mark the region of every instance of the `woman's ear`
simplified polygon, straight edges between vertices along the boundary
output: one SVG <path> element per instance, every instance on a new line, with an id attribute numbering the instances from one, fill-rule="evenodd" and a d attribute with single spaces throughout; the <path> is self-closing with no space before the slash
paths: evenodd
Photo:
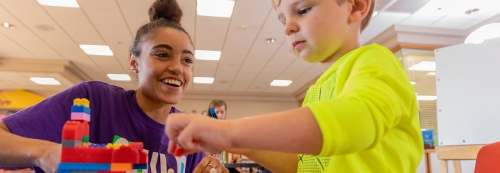
<path id="1" fill-rule="evenodd" d="M 132 72 L 136 73 L 140 72 L 138 70 L 138 62 L 134 55 L 130 52 L 129 51 L 128 63 L 129 61 L 129 66 Z"/>
<path id="2" fill-rule="evenodd" d="M 364 18 L 370 16 L 365 16 L 369 13 L 372 1 L 373 0 L 350 0 L 349 3 L 351 11 L 350 10 L 349 19 L 349 23 L 357 23 L 357 22 L 361 23 Z"/>

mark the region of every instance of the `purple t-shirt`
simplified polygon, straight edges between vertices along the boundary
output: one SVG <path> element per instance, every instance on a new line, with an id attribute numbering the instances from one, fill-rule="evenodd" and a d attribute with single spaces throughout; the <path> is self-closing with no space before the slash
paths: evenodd
<path id="1" fill-rule="evenodd" d="M 133 142 L 144 142 L 144 151 L 148 151 L 148 173 L 161 173 L 166 172 L 171 169 L 176 173 L 191 173 L 205 155 L 203 152 L 181 157 L 175 157 L 167 153 L 169 139 L 164 132 L 164 125 L 157 122 L 152 119 L 143 112 L 136 101 L 136 91 L 132 90 L 124 90 L 123 88 L 96 81 L 90 81 L 88 82 L 83 82 L 69 88 L 58 94 L 48 98 L 33 106 L 18 112 L 1 120 L 11 129 L 12 133 L 25 137 L 40 139 L 60 143 L 62 139 L 62 128 L 66 121 L 70 120 L 71 107 L 75 98 L 87 98 L 90 102 L 91 115 L 90 128 L 90 142 L 93 143 L 103 144 L 112 143 L 115 135 L 116 135 Z M 172 107 L 171 112 L 178 112 L 180 111 Z M 39 169 L 34 168 L 38 172 L 44 172 Z"/>

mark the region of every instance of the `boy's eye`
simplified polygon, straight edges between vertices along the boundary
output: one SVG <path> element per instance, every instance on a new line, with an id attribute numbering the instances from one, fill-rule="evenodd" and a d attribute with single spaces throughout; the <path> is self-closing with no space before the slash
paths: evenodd
<path id="1" fill-rule="evenodd" d="M 309 12 L 311 8 L 302 8 L 300 9 L 299 9 L 298 13 L 299 15 L 303 15 Z"/>
<path id="2" fill-rule="evenodd" d="M 168 54 L 166 53 L 156 53 L 155 56 L 165 58 L 163 57 L 168 57 Z"/>

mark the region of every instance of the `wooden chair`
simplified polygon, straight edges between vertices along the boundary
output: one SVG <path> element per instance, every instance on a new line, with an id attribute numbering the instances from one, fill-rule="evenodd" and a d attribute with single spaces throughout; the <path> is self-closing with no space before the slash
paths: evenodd
<path id="1" fill-rule="evenodd" d="M 479 150 L 485 145 L 470 145 L 468 146 L 441 146 L 437 147 L 436 151 L 438 159 L 440 160 L 440 173 L 448 173 L 448 160 L 452 160 L 455 173 L 462 173 L 461 168 L 460 160 L 476 160 Z"/>

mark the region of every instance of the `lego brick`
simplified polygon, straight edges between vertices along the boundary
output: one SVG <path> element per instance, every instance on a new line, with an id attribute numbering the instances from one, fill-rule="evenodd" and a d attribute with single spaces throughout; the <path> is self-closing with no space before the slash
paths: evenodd
<path id="1" fill-rule="evenodd" d="M 82 140 L 83 138 L 83 130 L 84 126 L 78 121 L 67 121 L 63 127 L 62 134 L 62 139 L 65 140 Z"/>
<path id="2" fill-rule="evenodd" d="M 91 118 L 92 117 L 88 114 L 80 112 L 72 112 L 71 115 L 71 120 L 81 120 L 85 121 L 90 122 Z"/>
<path id="3" fill-rule="evenodd" d="M 83 128 L 82 126 L 83 132 L 83 136 L 89 136 L 90 129 L 89 124 L 89 120 L 88 122 L 86 121 L 82 121 Z"/>
<path id="4" fill-rule="evenodd" d="M 90 103 L 88 99 L 84 98 L 76 98 L 75 100 L 74 98 L 73 105 L 82 105 L 86 107 L 91 107 L 89 106 L 90 104 Z"/>
<path id="5" fill-rule="evenodd" d="M 83 136 L 83 138 L 82 142 L 85 143 L 89 143 L 89 136 Z"/>
<path id="6" fill-rule="evenodd" d="M 120 148 L 114 151 L 113 150 L 112 158 L 112 162 L 115 163 L 138 163 L 139 161 L 139 151 L 135 150 L 132 146 L 126 146 L 122 145 Z"/>
<path id="7" fill-rule="evenodd" d="M 85 113 L 90 115 L 91 113 L 91 109 L 82 105 L 73 105 L 71 108 L 71 112 L 74 113 Z"/>
<path id="8" fill-rule="evenodd" d="M 139 160 L 138 164 L 147 164 L 148 158 L 148 154 L 145 152 L 141 150 L 139 152 Z"/>
<path id="9" fill-rule="evenodd" d="M 111 163 L 113 149 L 101 148 L 84 148 L 80 147 L 78 148 L 64 148 L 62 149 L 61 158 L 61 162 L 80 162 L 99 163 Z"/>
<path id="10" fill-rule="evenodd" d="M 70 173 L 70 171 L 68 170 L 57 170 L 57 173 Z"/>
<path id="11" fill-rule="evenodd" d="M 134 164 L 133 167 L 133 169 L 139 169 L 137 170 L 143 169 L 147 169 L 148 165 L 146 164 Z"/>
<path id="12" fill-rule="evenodd" d="M 111 170 L 112 172 L 121 171 L 127 171 L 132 170 L 133 166 L 133 164 L 129 163 L 111 163 Z"/>
<path id="13" fill-rule="evenodd" d="M 70 173 L 98 173 L 98 171 L 70 171 Z"/>
<path id="14" fill-rule="evenodd" d="M 111 167 L 111 164 L 92 163 L 73 163 L 61 162 L 59 165 L 58 169 L 61 170 L 72 170 L 77 171 L 75 170 L 86 171 L 110 171 Z"/>
<path id="15" fill-rule="evenodd" d="M 82 146 L 82 143 L 84 143 L 80 140 L 62 140 L 62 147 L 65 148 L 76 148 L 78 146 Z"/>
<path id="16" fill-rule="evenodd" d="M 143 143 L 141 142 L 131 142 L 130 145 L 131 146 L 135 149 L 139 151 L 142 151 L 143 149 Z"/>

